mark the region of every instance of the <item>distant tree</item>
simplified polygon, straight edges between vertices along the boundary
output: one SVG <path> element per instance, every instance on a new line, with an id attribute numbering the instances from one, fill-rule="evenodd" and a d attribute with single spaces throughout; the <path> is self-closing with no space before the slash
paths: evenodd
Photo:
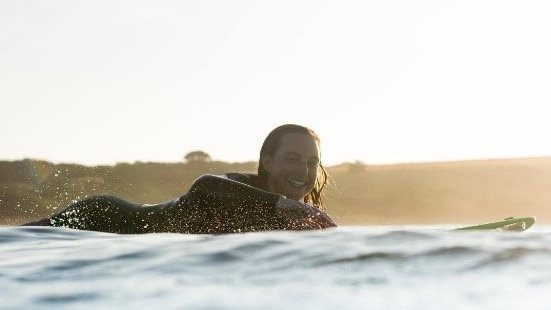
<path id="1" fill-rule="evenodd" d="M 186 154 L 184 158 L 187 163 L 189 163 L 210 162 L 211 160 L 211 156 L 205 152 L 199 150 L 197 151 L 193 151 Z"/>

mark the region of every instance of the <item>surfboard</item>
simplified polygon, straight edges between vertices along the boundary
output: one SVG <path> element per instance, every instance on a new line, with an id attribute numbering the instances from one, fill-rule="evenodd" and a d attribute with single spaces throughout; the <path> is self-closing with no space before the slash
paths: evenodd
<path id="1" fill-rule="evenodd" d="M 515 218 L 511 217 L 500 221 L 485 223 L 476 225 L 461 227 L 453 229 L 454 231 L 477 230 L 485 230 L 508 231 L 524 231 L 531 227 L 535 222 L 535 217 L 529 217 Z"/>

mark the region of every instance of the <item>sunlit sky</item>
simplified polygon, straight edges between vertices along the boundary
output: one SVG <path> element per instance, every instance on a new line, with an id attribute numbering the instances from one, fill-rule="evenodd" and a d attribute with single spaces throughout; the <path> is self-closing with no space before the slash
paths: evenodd
<path id="1" fill-rule="evenodd" d="M 4 0 L 0 2 L 0 104 L 2 141 L 0 160 L 41 159 L 57 163 L 110 164 L 121 162 L 180 162 L 189 151 L 203 150 L 215 160 L 234 162 L 256 161 L 262 141 L 270 130 L 283 123 L 299 123 L 313 128 L 322 138 L 322 161 L 327 165 L 358 161 L 373 164 L 543 156 L 551 156 L 551 113 L 547 112 L 551 103 L 551 1 L 442 1 L 438 0 L 402 1 L 331 0 L 217 1 L 142 0 L 114 1 Z"/>

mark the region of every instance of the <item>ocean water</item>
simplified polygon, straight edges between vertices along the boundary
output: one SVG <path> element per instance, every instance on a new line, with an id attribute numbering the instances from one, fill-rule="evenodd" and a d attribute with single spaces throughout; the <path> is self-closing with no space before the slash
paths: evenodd
<path id="1" fill-rule="evenodd" d="M 0 309 L 309 309 L 517 309 L 551 309 L 551 227 L 537 225 L 524 232 L 453 232 L 442 226 L 400 226 L 342 227 L 320 231 L 290 232 L 285 231 L 220 235 L 148 234 L 144 235 L 122 235 L 44 227 L 0 227 Z"/>

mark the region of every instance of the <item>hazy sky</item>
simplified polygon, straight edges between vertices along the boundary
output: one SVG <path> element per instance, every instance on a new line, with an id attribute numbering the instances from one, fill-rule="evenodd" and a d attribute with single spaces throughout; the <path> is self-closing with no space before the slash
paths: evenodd
<path id="1" fill-rule="evenodd" d="M 291 122 L 310 126 L 321 135 L 323 160 L 326 165 L 357 161 L 373 164 L 551 155 L 551 60 L 551 1 L 453 1 L 281 0 L 267 1 L 201 0 L 194 1 L 2 0 L 0 4 L 0 104 L 2 141 L 0 160 L 31 158 L 90 165 L 140 161 L 178 162 L 191 150 L 205 150 L 213 159 L 233 162 L 256 161 L 263 138 L 274 126 Z"/>

